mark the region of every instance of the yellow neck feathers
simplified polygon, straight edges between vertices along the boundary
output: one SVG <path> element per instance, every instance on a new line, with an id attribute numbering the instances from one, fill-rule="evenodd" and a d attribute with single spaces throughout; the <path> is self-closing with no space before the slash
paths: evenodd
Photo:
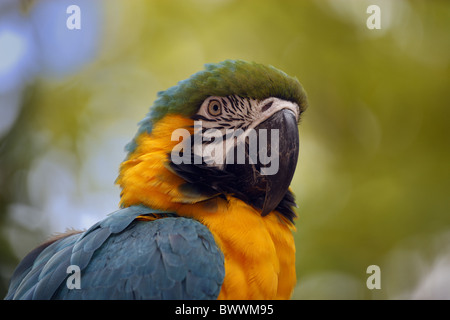
<path id="1" fill-rule="evenodd" d="M 226 273 L 219 299 L 289 299 L 296 282 L 295 267 L 295 248 L 292 232 L 294 226 L 275 211 L 264 217 L 257 210 L 240 200 L 230 196 L 225 199 L 217 197 L 202 201 L 185 193 L 179 187 L 186 182 L 167 168 L 168 156 L 179 141 L 171 141 L 172 132 L 178 128 L 186 128 L 193 134 L 193 120 L 177 115 L 168 115 L 153 127 L 151 134 L 143 133 L 137 139 L 137 148 L 121 166 L 117 182 L 122 188 L 120 205 L 124 207 L 142 204 L 151 208 L 175 212 L 179 215 L 196 219 L 208 227 L 225 257 L 225 269 Z"/>

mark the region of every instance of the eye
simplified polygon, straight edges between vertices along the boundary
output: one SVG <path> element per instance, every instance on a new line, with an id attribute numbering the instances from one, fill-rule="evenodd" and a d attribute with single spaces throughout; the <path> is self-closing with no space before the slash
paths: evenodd
<path id="1" fill-rule="evenodd" d="M 213 116 L 217 116 L 221 114 L 222 112 L 222 107 L 221 103 L 217 100 L 211 100 L 208 105 L 208 113 Z"/>

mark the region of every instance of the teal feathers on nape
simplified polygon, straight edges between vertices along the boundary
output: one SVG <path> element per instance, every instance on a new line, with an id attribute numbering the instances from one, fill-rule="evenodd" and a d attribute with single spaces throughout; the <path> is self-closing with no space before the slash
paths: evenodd
<path id="1" fill-rule="evenodd" d="M 150 133 L 154 123 L 161 119 L 166 115 L 172 113 L 180 114 L 189 117 L 195 114 L 204 100 L 210 96 L 226 96 L 235 95 L 246 98 L 261 100 L 272 97 L 294 102 L 298 105 L 301 113 L 307 108 L 307 96 L 302 86 L 297 79 L 272 66 L 240 60 L 226 60 L 219 63 L 206 64 L 205 69 L 194 74 L 187 79 L 181 81 L 176 85 L 164 91 L 160 91 L 157 98 L 146 117 L 141 121 L 136 137 L 145 132 Z M 134 139 L 126 147 L 126 151 L 132 153 L 137 146 Z"/>

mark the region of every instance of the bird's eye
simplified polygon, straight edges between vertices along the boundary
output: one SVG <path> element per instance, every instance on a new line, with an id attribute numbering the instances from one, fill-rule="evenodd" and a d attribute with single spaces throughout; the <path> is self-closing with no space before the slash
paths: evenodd
<path id="1" fill-rule="evenodd" d="M 217 116 L 221 114 L 222 112 L 222 106 L 220 102 L 216 100 L 211 100 L 208 105 L 208 113 L 213 116 Z"/>

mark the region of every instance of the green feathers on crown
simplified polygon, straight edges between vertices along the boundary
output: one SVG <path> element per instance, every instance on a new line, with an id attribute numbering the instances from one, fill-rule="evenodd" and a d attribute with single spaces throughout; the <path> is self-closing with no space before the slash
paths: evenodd
<path id="1" fill-rule="evenodd" d="M 246 98 L 261 100 L 271 97 L 275 97 L 297 103 L 302 113 L 307 107 L 306 94 L 298 80 L 271 66 L 240 60 L 226 60 L 216 64 L 205 64 L 205 70 L 193 74 L 190 78 L 180 81 L 177 85 L 158 93 L 158 98 L 154 103 L 146 117 L 142 120 L 136 137 L 145 131 L 150 133 L 154 124 L 168 114 L 173 113 L 179 114 L 189 117 L 195 114 L 205 99 L 210 96 L 222 96 L 237 95 Z M 135 139 L 126 146 L 126 151 L 131 152 L 136 148 Z"/>

